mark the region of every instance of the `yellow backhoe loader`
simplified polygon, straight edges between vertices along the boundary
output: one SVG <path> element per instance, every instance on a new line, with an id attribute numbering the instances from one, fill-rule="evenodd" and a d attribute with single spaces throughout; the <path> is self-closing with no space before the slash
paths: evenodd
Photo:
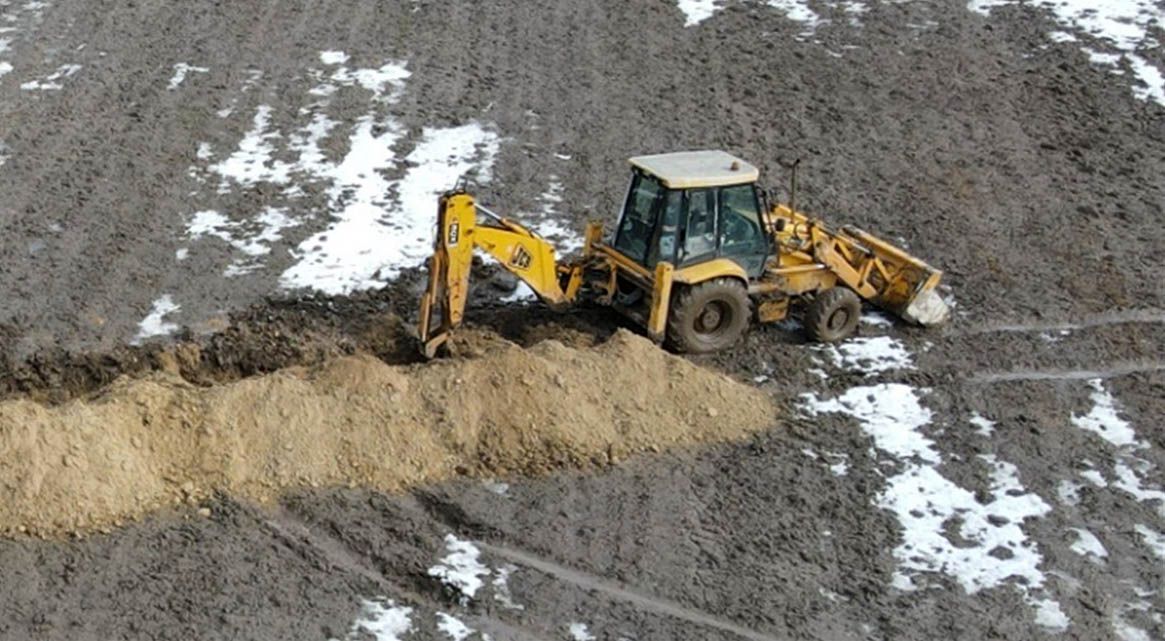
<path id="1" fill-rule="evenodd" d="M 935 290 L 942 273 L 904 251 L 860 230 L 844 227 L 837 231 L 783 203 L 770 206 L 757 184 L 759 171 L 750 164 L 723 151 L 698 151 L 631 157 L 632 176 L 622 213 L 611 239 L 604 239 L 601 222 L 588 225 L 581 257 L 559 263 L 553 245 L 529 229 L 482 207 L 462 188 L 440 196 L 434 252 L 429 261 L 428 285 L 421 302 L 419 333 L 425 355 L 431 358 L 463 319 L 474 250 L 484 251 L 526 284 L 546 305 L 559 310 L 584 300 L 610 306 L 641 324 L 649 336 L 681 352 L 710 352 L 729 347 L 739 339 L 752 321 L 773 322 L 784 319 L 793 303 L 805 304 L 804 325 L 811 339 L 829 342 L 854 334 L 864 300 L 915 324 L 934 325 L 947 321 L 949 310 Z"/>

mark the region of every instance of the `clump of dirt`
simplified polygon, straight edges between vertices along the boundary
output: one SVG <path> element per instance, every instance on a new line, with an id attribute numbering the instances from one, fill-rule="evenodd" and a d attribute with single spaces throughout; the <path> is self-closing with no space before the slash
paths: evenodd
<path id="1" fill-rule="evenodd" d="M 526 349 L 487 334 L 466 337 L 466 348 L 479 356 L 411 366 L 392 366 L 364 353 L 340 358 L 314 368 L 295 368 L 215 386 L 199 387 L 178 375 L 183 359 L 196 360 L 197 354 L 177 354 L 164 368 L 140 379 L 121 378 L 99 398 L 48 406 L 29 400 L 0 402 L 0 527 L 4 533 L 58 534 L 105 527 L 169 504 L 196 503 L 217 491 L 264 501 L 289 488 L 325 485 L 357 485 L 388 491 L 463 474 L 536 474 L 562 467 L 604 464 L 637 452 L 680 444 L 737 439 L 773 423 L 774 409 L 767 397 L 752 388 L 668 354 L 641 338 L 622 330 L 601 346 L 579 350 L 551 340 Z"/>

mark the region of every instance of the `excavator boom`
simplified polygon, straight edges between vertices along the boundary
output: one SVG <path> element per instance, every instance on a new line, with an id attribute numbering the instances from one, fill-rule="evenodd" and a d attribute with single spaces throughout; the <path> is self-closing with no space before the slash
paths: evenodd
<path id="1" fill-rule="evenodd" d="M 548 242 L 530 230 L 510 220 L 500 217 L 477 205 L 473 197 L 464 191 L 456 190 L 445 194 L 439 199 L 438 224 L 433 253 L 429 261 L 429 281 L 421 302 L 419 334 L 425 356 L 431 358 L 448 338 L 450 332 L 461 324 L 468 296 L 470 272 L 475 248 L 489 254 L 530 287 L 539 298 L 552 308 L 559 308 L 571 302 L 568 290 L 577 291 L 577 285 L 563 290 L 561 275 L 565 273 L 567 282 L 577 269 L 558 266 L 554 249 Z M 489 224 L 478 224 L 479 212 L 489 218 Z"/>

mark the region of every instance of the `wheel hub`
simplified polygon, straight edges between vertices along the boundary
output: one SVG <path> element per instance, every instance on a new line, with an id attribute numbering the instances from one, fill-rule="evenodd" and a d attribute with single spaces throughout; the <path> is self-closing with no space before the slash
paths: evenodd
<path id="1" fill-rule="evenodd" d="M 709 303 L 701 312 L 698 318 L 697 329 L 702 333 L 713 333 L 721 328 L 725 321 L 725 313 L 717 303 Z"/>
<path id="2" fill-rule="evenodd" d="M 827 323 L 830 330 L 836 331 L 843 327 L 849 322 L 850 315 L 847 309 L 842 308 L 834 311 L 830 316 Z"/>

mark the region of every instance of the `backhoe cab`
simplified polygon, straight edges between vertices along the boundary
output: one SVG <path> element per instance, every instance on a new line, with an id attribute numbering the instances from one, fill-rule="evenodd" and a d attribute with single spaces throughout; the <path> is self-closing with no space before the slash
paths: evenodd
<path id="1" fill-rule="evenodd" d="M 914 323 L 929 325 L 945 322 L 950 312 L 935 291 L 942 273 L 903 251 L 857 229 L 830 230 L 823 223 L 785 205 L 763 206 L 755 166 L 721 151 L 700 151 L 633 157 L 631 182 L 613 238 L 605 244 L 601 223 L 588 225 L 582 257 L 560 264 L 551 245 L 529 229 L 477 205 L 472 196 L 460 189 L 444 194 L 439 202 L 438 231 L 429 265 L 429 285 L 422 299 L 419 335 L 429 358 L 461 321 L 468 292 L 469 269 L 475 248 L 491 255 L 524 282 L 547 304 L 560 309 L 582 299 L 613 307 L 643 325 L 650 336 L 682 352 L 712 352 L 736 343 L 752 321 L 771 322 L 783 319 L 794 302 L 807 304 L 803 323 L 812 340 L 837 341 L 856 331 L 863 299 Z"/>

